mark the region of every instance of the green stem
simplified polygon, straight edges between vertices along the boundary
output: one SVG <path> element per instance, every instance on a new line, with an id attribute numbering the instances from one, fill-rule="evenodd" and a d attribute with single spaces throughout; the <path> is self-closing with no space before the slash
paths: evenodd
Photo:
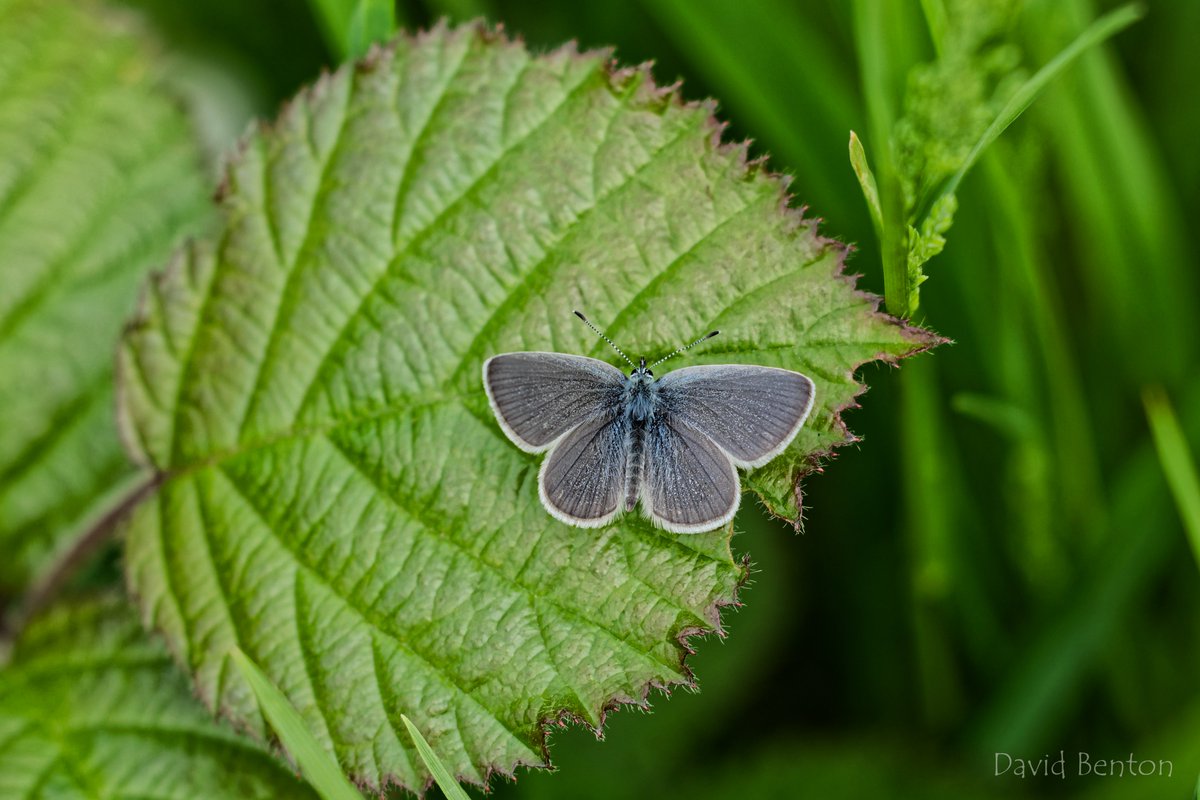
<path id="1" fill-rule="evenodd" d="M 964 489 L 954 475 L 947 473 L 953 447 L 946 442 L 945 418 L 938 406 L 937 361 L 922 358 L 907 365 L 901 376 L 900 433 L 905 460 L 901 473 L 904 481 L 907 537 L 910 554 L 911 610 L 916 666 L 924 715 L 929 724 L 936 729 L 948 729 L 959 716 L 963 705 L 963 691 L 945 618 L 953 591 L 952 583 L 957 572 L 952 552 L 957 505 L 956 499 Z"/>
<path id="2" fill-rule="evenodd" d="M 865 98 L 880 201 L 881 253 L 886 308 L 890 313 L 903 317 L 910 316 L 909 299 L 912 293 L 907 266 L 907 226 L 900 187 L 895 175 L 890 152 L 891 133 L 895 112 L 889 88 L 892 67 L 890 60 L 893 54 L 887 37 L 888 22 L 882 0 L 856 0 L 854 7 L 854 27 L 862 81 L 862 90 Z"/>
<path id="3" fill-rule="evenodd" d="M 20 602 L 0 623 L 0 639 L 14 640 L 27 623 L 50 605 L 79 569 L 105 544 L 112 539 L 120 524 L 139 503 L 158 489 L 163 476 L 157 474 L 138 478 L 127 489 L 123 488 L 112 506 L 98 518 L 62 552 L 30 588 Z"/>

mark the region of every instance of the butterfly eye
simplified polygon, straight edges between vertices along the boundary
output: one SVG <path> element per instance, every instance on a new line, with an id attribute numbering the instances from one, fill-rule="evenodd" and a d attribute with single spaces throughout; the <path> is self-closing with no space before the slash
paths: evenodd
<path id="1" fill-rule="evenodd" d="M 654 375 L 653 371 L 647 369 L 645 373 L 648 377 L 653 377 Z"/>

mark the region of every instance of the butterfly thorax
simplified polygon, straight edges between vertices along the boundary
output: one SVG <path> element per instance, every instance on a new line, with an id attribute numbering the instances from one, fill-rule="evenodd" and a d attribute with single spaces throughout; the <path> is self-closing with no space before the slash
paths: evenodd
<path id="1" fill-rule="evenodd" d="M 626 382 L 626 393 L 624 407 L 627 417 L 636 425 L 645 424 L 653 417 L 657 403 L 658 388 L 653 373 L 645 367 L 645 359 L 642 359 L 641 366 L 633 370 Z"/>
<path id="2" fill-rule="evenodd" d="M 639 367 L 634 369 L 626 380 L 623 410 L 627 423 L 626 445 L 627 451 L 627 462 L 624 491 L 626 510 L 631 510 L 637 505 L 644 470 L 643 457 L 647 431 L 651 426 L 659 403 L 657 382 L 651 370 L 646 367 L 646 362 L 643 358 Z"/>

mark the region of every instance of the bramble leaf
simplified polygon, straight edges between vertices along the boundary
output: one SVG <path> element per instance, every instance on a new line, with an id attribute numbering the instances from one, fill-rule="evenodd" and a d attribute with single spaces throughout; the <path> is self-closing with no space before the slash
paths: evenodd
<path id="1" fill-rule="evenodd" d="M 127 569 L 145 610 L 193 673 L 201 697 L 240 723 L 262 731 L 253 696 L 225 659 L 236 645 L 258 664 L 355 780 L 376 789 L 391 781 L 419 791 L 430 779 L 400 718 L 407 715 L 458 779 L 484 784 L 492 772 L 546 763 L 546 727 L 569 717 L 599 728 L 608 709 L 644 701 L 650 688 L 689 683 L 686 636 L 720 629 L 719 606 L 731 603 L 746 567 L 730 553 L 730 528 L 693 536 L 667 535 L 631 514 L 601 531 L 566 527 L 546 514 L 537 498 L 537 460 L 510 445 L 490 412 L 481 383 L 481 363 L 498 352 L 533 349 L 611 355 L 570 312 L 582 308 L 634 354 L 659 355 L 713 327 L 723 336 L 676 363 L 750 362 L 801 369 L 817 382 L 817 409 L 790 450 L 745 480 L 777 514 L 796 516 L 796 479 L 822 453 L 850 438 L 838 415 L 862 389 L 851 374 L 865 360 L 897 357 L 936 344 L 938 338 L 887 318 L 841 274 L 845 250 L 786 204 L 783 181 L 745 160 L 745 148 L 723 145 L 709 104 L 683 104 L 675 92 L 655 87 L 645 70 L 616 70 L 604 54 L 563 49 L 540 56 L 478 25 L 406 37 L 323 79 L 293 102 L 274 126 L 251 137 L 229 168 L 220 238 L 191 247 L 152 283 L 120 354 L 121 417 L 138 459 L 163 475 L 160 492 L 136 511 L 129 526 Z"/>
<path id="2" fill-rule="evenodd" d="M 262 748 L 215 721 L 195 698 L 163 647 L 145 636 L 132 609 L 114 598 L 61 604 L 25 629 L 14 650 L 11 663 L 0 670 L 0 796 L 7 798 L 77 797 L 100 798 L 204 798 L 236 800 L 290 798 L 317 800 L 311 790 L 293 776 L 291 768 Z"/>
<path id="3" fill-rule="evenodd" d="M 190 126 L 176 102 L 151 79 L 154 63 L 136 26 L 90 3 L 49 0 L 1 0 L 0 5 L 0 375 L 0 552 L 0 594 L 17 591 L 44 573 L 55 558 L 114 503 L 136 475 L 121 448 L 113 421 L 113 355 L 123 320 L 133 308 L 138 284 L 150 269 L 164 261 L 185 232 L 210 217 L 208 192 Z"/>

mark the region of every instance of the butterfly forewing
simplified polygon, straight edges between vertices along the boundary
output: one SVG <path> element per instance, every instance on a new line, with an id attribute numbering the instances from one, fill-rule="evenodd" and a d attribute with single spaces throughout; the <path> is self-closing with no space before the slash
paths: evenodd
<path id="1" fill-rule="evenodd" d="M 740 491 L 736 471 L 728 456 L 706 436 L 684 424 L 663 420 L 648 427 L 646 431 L 642 500 L 646 511 L 654 521 L 673 532 L 688 533 L 713 529 L 731 520 L 738 506 Z"/>
<path id="2" fill-rule="evenodd" d="M 747 467 L 761 466 L 782 451 L 795 436 L 813 406 L 814 386 L 811 380 L 802 374 L 784 369 L 747 365 L 713 365 L 689 367 L 670 372 L 658 381 L 660 399 L 668 417 L 692 428 L 708 437 L 733 458 L 738 466 Z"/>
<path id="3" fill-rule="evenodd" d="M 539 490 L 542 501 L 554 516 L 567 523 L 587 527 L 603 525 L 612 519 L 619 509 L 624 493 L 628 454 L 629 423 L 623 415 L 606 413 L 587 419 L 572 430 L 553 446 L 539 473 Z"/>
<path id="4" fill-rule="evenodd" d="M 526 451 L 537 452 L 545 450 L 562 435 L 604 409 L 614 408 L 619 403 L 625 376 L 613 366 L 598 360 L 574 355 L 540 352 L 519 352 L 499 355 L 488 360 L 483 367 L 484 384 L 490 403 L 505 432 L 513 442 Z"/>

